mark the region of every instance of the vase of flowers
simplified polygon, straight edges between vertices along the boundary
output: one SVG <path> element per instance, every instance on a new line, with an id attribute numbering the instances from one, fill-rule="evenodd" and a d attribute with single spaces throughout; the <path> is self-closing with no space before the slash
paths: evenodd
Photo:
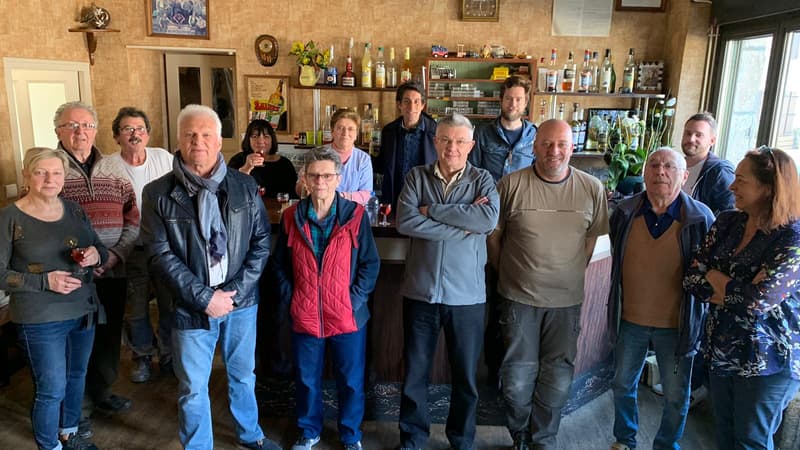
<path id="1" fill-rule="evenodd" d="M 320 72 L 327 68 L 330 61 L 330 55 L 329 50 L 323 50 L 312 40 L 304 44 L 300 41 L 295 41 L 292 45 L 289 55 L 296 55 L 296 61 L 299 68 L 299 83 L 303 86 L 314 86 L 317 82 L 319 78 Z"/>

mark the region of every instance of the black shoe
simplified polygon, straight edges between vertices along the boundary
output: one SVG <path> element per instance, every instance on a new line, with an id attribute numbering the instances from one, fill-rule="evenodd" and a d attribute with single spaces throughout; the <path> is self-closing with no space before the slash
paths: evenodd
<path id="1" fill-rule="evenodd" d="M 134 365 L 130 373 L 130 378 L 131 382 L 136 383 L 143 383 L 148 381 L 151 377 L 151 361 L 149 356 L 143 356 L 145 357 L 136 358 L 134 361 Z"/>
<path id="2" fill-rule="evenodd" d="M 94 444 L 80 437 L 77 433 L 72 433 L 74 434 L 69 435 L 66 441 L 61 441 L 62 447 L 63 450 L 100 450 Z"/>
<path id="3" fill-rule="evenodd" d="M 95 402 L 95 409 L 106 414 L 114 414 L 130 408 L 132 404 L 131 400 L 115 394 L 110 394 L 107 398 L 98 402 Z"/>
<path id="4" fill-rule="evenodd" d="M 78 430 L 76 434 L 82 439 L 86 440 L 90 439 L 93 435 L 92 427 L 90 418 L 86 417 L 87 418 L 81 418 L 78 425 Z"/>
<path id="5" fill-rule="evenodd" d="M 263 439 L 255 442 L 249 443 L 239 443 L 240 447 L 251 450 L 282 450 L 280 446 L 273 441 L 265 437 Z"/>

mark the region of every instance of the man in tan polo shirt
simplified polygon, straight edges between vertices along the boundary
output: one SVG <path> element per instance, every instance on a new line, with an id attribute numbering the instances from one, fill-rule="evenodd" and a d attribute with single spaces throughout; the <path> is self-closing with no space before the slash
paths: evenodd
<path id="1" fill-rule="evenodd" d="M 605 191 L 599 179 L 569 166 L 573 145 L 570 124 L 560 120 L 549 120 L 540 125 L 534 142 L 535 164 L 502 177 L 498 187 L 500 198 L 500 214 L 497 227 L 488 240 L 489 262 L 498 274 L 497 290 L 500 328 L 506 350 L 500 369 L 500 375 L 509 431 L 514 441 L 514 450 L 555 448 L 562 409 L 568 398 L 573 375 L 580 324 L 580 311 L 584 296 L 584 275 L 598 236 L 606 234 L 608 229 L 608 213 Z"/>
<path id="2" fill-rule="evenodd" d="M 615 409 L 614 434 L 616 440 L 611 450 L 626 450 L 635 448 L 638 427 L 637 388 L 648 349 L 651 345 L 655 352 L 664 393 L 662 419 L 653 443 L 653 449 L 675 449 L 682 435 L 689 406 L 691 376 L 693 356 L 697 353 L 706 306 L 682 289 L 683 272 L 714 220 L 711 210 L 702 203 L 693 199 L 681 189 L 687 179 L 686 161 L 679 152 L 663 146 L 649 156 L 644 171 L 645 191 L 621 202 L 614 211 L 610 223 L 610 238 L 612 246 L 612 281 L 609 299 L 609 327 L 615 347 L 615 373 L 613 388 Z"/>

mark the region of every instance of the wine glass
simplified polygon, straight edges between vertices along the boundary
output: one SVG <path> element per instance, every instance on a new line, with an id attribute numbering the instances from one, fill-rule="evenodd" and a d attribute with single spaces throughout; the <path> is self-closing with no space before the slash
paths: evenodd
<path id="1" fill-rule="evenodd" d="M 73 261 L 77 264 L 77 268 L 72 271 L 73 276 L 83 281 L 88 271 L 85 267 L 80 266 L 80 263 L 84 260 L 85 256 L 86 248 L 78 247 L 78 239 L 71 237 L 66 240 L 70 248 L 70 256 Z"/>
<path id="2" fill-rule="evenodd" d="M 379 214 L 384 218 L 377 224 L 380 226 L 390 226 L 390 222 L 388 220 L 388 216 L 391 212 L 392 208 L 390 203 L 386 203 L 384 204 L 380 204 L 379 209 Z"/>
<path id="3" fill-rule="evenodd" d="M 282 192 L 277 194 L 276 198 L 278 202 L 279 203 L 283 204 L 284 203 L 288 203 L 289 199 L 289 194 L 287 193 Z"/>

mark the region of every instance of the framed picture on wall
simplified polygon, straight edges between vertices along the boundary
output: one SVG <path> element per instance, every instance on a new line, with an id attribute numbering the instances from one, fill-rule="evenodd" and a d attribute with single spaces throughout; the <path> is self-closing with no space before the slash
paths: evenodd
<path id="1" fill-rule="evenodd" d="M 176 1 L 172 0 L 145 0 L 147 5 L 148 36 L 160 36 L 202 39 L 209 39 L 208 14 L 209 0 Z"/>
<path id="2" fill-rule="evenodd" d="M 666 4 L 667 0 L 616 0 L 616 11 L 630 11 L 653 12 L 664 12 L 666 9 Z"/>
<path id="3" fill-rule="evenodd" d="M 257 119 L 267 120 L 278 134 L 288 134 L 291 129 L 289 122 L 289 76 L 275 76 L 245 75 L 248 104 L 248 122 Z"/>
<path id="4" fill-rule="evenodd" d="M 658 93 L 662 92 L 664 61 L 641 61 L 638 66 L 638 75 L 636 81 L 635 92 Z"/>

